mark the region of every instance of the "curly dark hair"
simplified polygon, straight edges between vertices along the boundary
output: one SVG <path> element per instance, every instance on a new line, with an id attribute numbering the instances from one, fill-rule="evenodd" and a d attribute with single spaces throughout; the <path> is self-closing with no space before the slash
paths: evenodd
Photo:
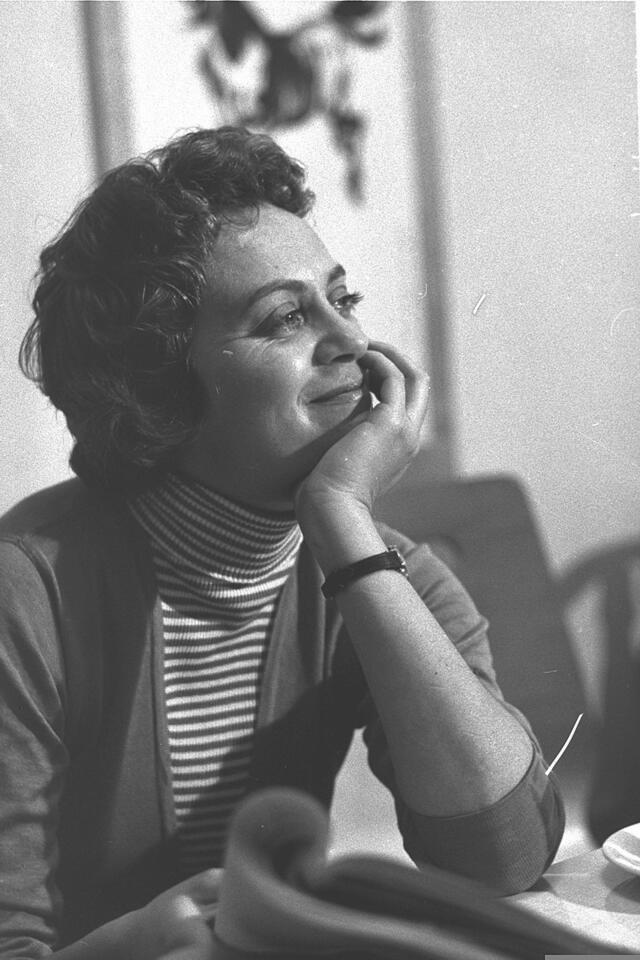
<path id="1" fill-rule="evenodd" d="M 71 468 L 89 485 L 113 494 L 124 494 L 142 488 L 169 468 L 177 452 L 194 437 L 204 410 L 204 392 L 189 364 L 189 353 L 197 312 L 215 269 L 214 244 L 222 226 L 267 202 L 302 217 L 311 209 L 314 196 L 305 186 L 304 168 L 267 136 L 232 127 L 191 131 L 141 158 L 134 159 L 110 171 L 76 210 L 57 238 L 42 251 L 33 304 L 35 315 L 20 348 L 20 367 L 64 414 L 75 442 L 70 459 Z"/>

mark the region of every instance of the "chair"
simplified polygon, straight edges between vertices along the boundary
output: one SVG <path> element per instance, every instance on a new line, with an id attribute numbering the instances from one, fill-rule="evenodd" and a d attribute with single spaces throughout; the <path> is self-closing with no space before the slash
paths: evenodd
<path id="1" fill-rule="evenodd" d="M 640 591 L 634 573 L 640 572 L 640 539 L 632 539 L 592 553 L 582 558 L 564 573 L 559 584 L 559 598 L 566 608 L 595 590 L 599 640 L 603 646 L 605 665 L 603 709 L 595 730 L 596 752 L 593 781 L 588 803 L 588 820 L 591 831 L 600 844 L 616 829 L 640 820 L 640 661 L 636 647 Z"/>
<path id="2" fill-rule="evenodd" d="M 506 698 L 528 716 L 548 762 L 557 756 L 579 715 L 588 713 L 554 581 L 550 572 L 531 509 L 520 482 L 506 475 L 424 482 L 414 476 L 402 482 L 379 501 L 377 516 L 416 540 L 428 542 L 465 585 L 481 613 L 489 619 L 489 634 L 498 680 Z M 565 800 L 568 824 L 562 854 L 577 852 L 576 847 L 594 846 L 584 827 L 591 749 L 590 721 L 586 715 L 555 769 Z M 356 746 L 354 752 L 356 769 L 346 770 L 338 791 L 336 812 L 336 850 L 362 849 L 362 830 L 352 817 L 351 827 L 358 844 L 341 841 L 339 819 L 347 811 L 346 792 L 355 792 L 355 806 L 375 804 L 371 819 L 391 817 L 382 798 L 372 793 L 371 782 L 363 771 L 362 751 Z M 376 833 L 389 848 L 392 827 L 375 822 Z"/>

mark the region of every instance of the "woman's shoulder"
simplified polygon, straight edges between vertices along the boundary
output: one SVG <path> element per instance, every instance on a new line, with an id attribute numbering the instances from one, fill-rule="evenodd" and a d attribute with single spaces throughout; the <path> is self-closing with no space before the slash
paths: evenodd
<path id="1" fill-rule="evenodd" d="M 11 535 L 18 536 L 23 533 L 34 532 L 47 527 L 53 522 L 58 521 L 81 508 L 85 508 L 90 498 L 89 492 L 84 484 L 76 477 L 42 489 L 23 498 L 8 510 L 0 519 L 0 535 Z"/>
<path id="2" fill-rule="evenodd" d="M 125 503 L 110 501 L 87 488 L 81 481 L 71 480 L 35 493 L 17 504 L 0 521 L 0 627 L 5 613 L 16 611 L 16 622 L 25 622 L 30 630 L 53 610 L 56 624 L 65 622 L 64 641 L 74 651 L 87 643 L 101 641 L 105 621 L 96 624 L 96 610 L 103 609 L 122 617 L 123 635 L 127 635 L 127 623 L 135 621 L 143 609 L 149 612 L 155 603 L 156 591 L 150 552 Z M 56 626 L 48 631 L 54 637 Z"/>
<path id="3" fill-rule="evenodd" d="M 61 545 L 100 540 L 108 530 L 127 522 L 128 514 L 122 506 L 107 500 L 91 490 L 79 479 L 73 478 L 33 493 L 17 503 L 0 518 L 0 541 L 22 547 L 27 553 L 36 550 L 45 554 L 52 550 L 57 550 Z"/>

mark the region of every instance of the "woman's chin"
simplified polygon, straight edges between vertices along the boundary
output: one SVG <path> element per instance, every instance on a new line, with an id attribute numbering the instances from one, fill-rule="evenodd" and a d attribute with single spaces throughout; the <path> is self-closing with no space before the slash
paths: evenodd
<path id="1" fill-rule="evenodd" d="M 372 407 L 371 396 L 368 392 L 356 404 L 336 417 L 336 407 L 332 408 L 334 414 L 331 419 L 327 418 L 327 422 L 319 424 L 317 420 L 315 425 L 317 432 L 315 438 L 291 456 L 291 466 L 295 462 L 298 467 L 297 476 L 293 489 L 309 475 L 322 458 L 331 448 L 337 442 L 366 419 Z"/>

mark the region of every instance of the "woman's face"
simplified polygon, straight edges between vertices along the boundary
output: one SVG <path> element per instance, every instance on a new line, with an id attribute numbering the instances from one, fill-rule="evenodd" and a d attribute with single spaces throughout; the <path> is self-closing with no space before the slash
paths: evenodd
<path id="1" fill-rule="evenodd" d="M 294 487 L 310 472 L 326 450 L 349 429 L 355 417 L 369 409 L 370 397 L 358 362 L 367 348 L 367 339 L 354 316 L 355 301 L 348 288 L 343 268 L 335 262 L 308 223 L 276 207 L 265 205 L 250 226 L 226 225 L 216 241 L 209 295 L 199 317 L 192 348 L 193 367 L 206 388 L 207 408 L 198 436 L 182 457 L 181 467 L 200 481 L 237 500 L 274 509 L 290 509 Z"/>

